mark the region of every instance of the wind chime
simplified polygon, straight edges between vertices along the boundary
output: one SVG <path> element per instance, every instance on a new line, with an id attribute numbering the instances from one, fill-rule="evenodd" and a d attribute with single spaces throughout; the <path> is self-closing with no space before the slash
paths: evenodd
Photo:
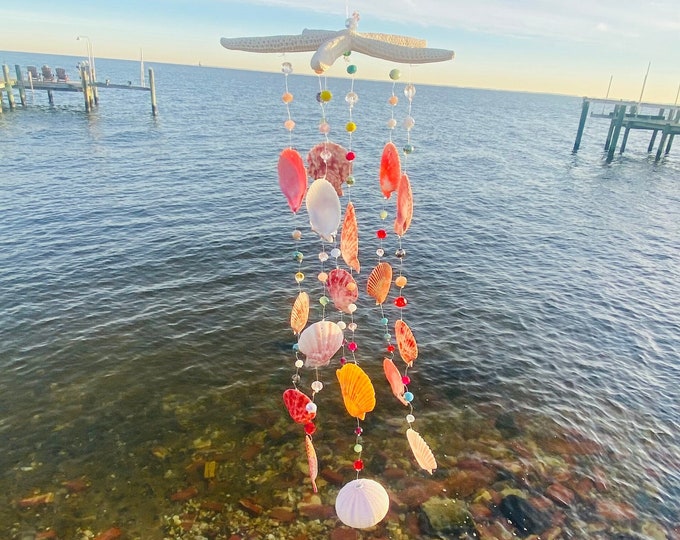
<path id="1" fill-rule="evenodd" d="M 316 431 L 317 395 L 324 387 L 320 372 L 340 353 L 337 377 L 346 410 L 356 420 L 353 467 L 357 476 L 341 488 L 335 502 L 336 513 L 342 522 L 354 528 L 369 528 L 381 521 L 388 511 L 389 497 L 384 487 L 375 480 L 362 477 L 364 431 L 360 423 L 376 405 L 375 390 L 369 377 L 359 364 L 357 325 L 354 320 L 360 290 L 355 277 L 360 271 L 356 212 L 351 196 L 356 155 L 352 148 L 352 138 L 357 126 L 353 119 L 353 110 L 359 99 L 354 87 L 355 65 L 348 62 L 346 70 L 351 78 L 351 87 L 344 97 L 349 109 L 345 127 L 347 147 L 331 141 L 327 107 L 333 96 L 322 74 L 341 56 L 348 58 L 352 51 L 405 64 L 437 62 L 453 59 L 453 51 L 426 48 L 425 40 L 382 34 L 361 34 L 357 32 L 359 17 L 356 12 L 346 19 L 346 28 L 340 31 L 304 30 L 302 34 L 251 38 L 222 38 L 221 43 L 227 49 L 275 53 L 315 51 L 310 65 L 319 78 L 319 91 L 317 95 L 321 116 L 318 126 L 322 141 L 310 150 L 305 161 L 293 146 L 292 134 L 295 127 L 290 106 L 294 98 L 288 87 L 288 76 L 294 71 L 289 61 L 281 64 L 286 86 L 282 98 L 288 114 L 283 126 L 290 132 L 290 145 L 280 152 L 278 167 L 279 184 L 295 217 L 304 202 L 311 228 L 319 237 L 321 243 L 318 254 L 319 268 L 316 281 L 306 279 L 302 266 L 305 256 L 296 246 L 303 234 L 297 226 L 291 235 L 296 245 L 293 257 L 298 264 L 294 277 L 298 292 L 291 311 L 290 325 L 297 338 L 292 386 L 283 393 L 283 401 L 292 419 L 302 426 L 312 488 L 317 493 L 318 464 L 312 439 Z M 411 222 L 413 207 L 409 177 L 402 168 L 399 150 L 392 140 L 392 132 L 397 124 L 394 113 L 398 100 L 394 92 L 399 70 L 392 70 L 393 90 L 388 102 L 392 105 L 392 116 L 387 124 L 391 132 L 380 161 L 379 185 L 385 202 L 379 218 L 384 222 L 390 214 L 387 205 L 392 193 L 396 192 L 396 213 L 393 229 L 398 241 L 394 254 L 398 263 L 394 283 L 399 292 L 393 302 L 397 310 L 394 332 L 397 346 L 393 345 L 384 305 L 390 293 L 394 272 L 385 255 L 389 235 L 383 227 L 377 230 L 379 246 L 376 250 L 378 261 L 368 277 L 366 290 L 380 308 L 385 344 L 384 372 L 394 394 L 401 403 L 408 407 L 406 436 L 418 464 L 431 473 L 436 467 L 436 461 L 426 442 L 411 426 L 415 420 L 408 371 L 418 355 L 416 340 L 403 315 L 407 302 L 403 290 L 407 283 L 403 268 L 406 253 L 401 241 Z M 415 88 L 410 82 L 403 91 L 408 103 L 408 113 L 404 122 L 408 138 L 401 149 L 406 157 L 414 151 L 409 132 L 415 123 L 410 113 Z M 310 323 L 310 302 L 314 287 L 320 291 L 321 318 Z M 311 398 L 299 388 L 302 368 L 312 369 Z M 396 351 L 407 366 L 402 375 L 393 360 Z M 347 202 L 343 216 L 340 198 L 344 196 L 343 183 L 347 186 Z M 312 284 L 304 291 L 303 282 Z M 326 309 L 332 303 L 335 310 Z"/>

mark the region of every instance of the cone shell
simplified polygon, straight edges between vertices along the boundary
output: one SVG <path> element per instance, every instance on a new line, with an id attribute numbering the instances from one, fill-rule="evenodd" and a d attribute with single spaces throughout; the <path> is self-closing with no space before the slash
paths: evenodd
<path id="1" fill-rule="evenodd" d="M 358 298 L 358 287 L 355 280 L 350 273 L 343 269 L 336 268 L 329 272 L 325 285 L 329 296 L 333 302 L 336 308 L 345 313 L 350 314 L 348 306 L 356 302 Z"/>
<path id="2" fill-rule="evenodd" d="M 408 176 L 406 174 L 402 174 L 398 189 L 397 198 L 397 210 L 394 225 L 394 231 L 399 236 L 403 236 L 406 232 L 411 224 L 413 213 L 413 202 L 411 186 Z"/>
<path id="3" fill-rule="evenodd" d="M 339 350 L 342 345 L 344 338 L 343 332 L 336 323 L 329 321 L 318 321 L 307 327 L 300 335 L 298 342 L 299 351 L 306 355 L 305 365 L 308 367 L 322 367 L 327 365 L 334 354 Z"/>
<path id="4" fill-rule="evenodd" d="M 406 433 L 409 444 L 416 460 L 421 468 L 432 474 L 437 467 L 436 459 L 429 447 L 422 437 L 416 431 L 411 428 L 408 428 Z"/>
<path id="5" fill-rule="evenodd" d="M 396 190 L 401 179 L 402 174 L 399 153 L 396 147 L 392 142 L 388 142 L 384 147 L 381 159 L 379 177 L 381 190 L 385 198 L 389 198 L 392 192 Z"/>
<path id="6" fill-rule="evenodd" d="M 298 295 L 294 303 L 291 313 L 290 324 L 292 329 L 295 334 L 299 334 L 304 328 L 307 323 L 309 314 L 309 297 L 307 293 L 302 290 Z"/>
<path id="7" fill-rule="evenodd" d="M 408 406 L 408 403 L 403 396 L 405 392 L 405 386 L 402 380 L 402 376 L 392 360 L 388 358 L 384 358 L 383 363 L 383 367 L 386 378 L 390 385 L 392 391 L 394 395 L 403 405 Z"/>
<path id="8" fill-rule="evenodd" d="M 307 435 L 305 437 L 305 446 L 308 462 L 309 470 L 309 474 L 311 481 L 314 493 L 318 493 L 318 489 L 316 483 L 316 479 L 318 475 L 318 462 L 314 446 L 313 445 L 311 436 Z"/>
<path id="9" fill-rule="evenodd" d="M 312 421 L 316 417 L 316 412 L 308 412 L 306 408 L 308 403 L 312 401 L 307 395 L 296 389 L 287 389 L 283 394 L 283 401 L 291 417 L 296 423 L 305 424 Z"/>
<path id="10" fill-rule="evenodd" d="M 410 367 L 418 355 L 418 347 L 414 336 L 410 328 L 403 320 L 400 319 L 395 322 L 395 335 L 399 352 L 402 358 Z"/>
<path id="11" fill-rule="evenodd" d="M 341 237 L 340 248 L 343 259 L 347 265 L 358 273 L 360 270 L 360 265 L 358 257 L 358 228 L 354 206 L 350 201 L 346 207 L 344 219 L 341 232 Z"/>
<path id="12" fill-rule="evenodd" d="M 381 262 L 373 269 L 367 280 L 367 293 L 376 300 L 376 304 L 383 304 L 388 295 L 391 285 L 393 272 L 390 264 L 385 262 Z"/>
<path id="13" fill-rule="evenodd" d="M 347 483 L 338 493 L 335 504 L 336 515 L 347 526 L 359 529 L 363 529 L 372 527 L 381 521 L 386 515 L 389 508 L 389 497 L 384 487 L 374 480 L 361 478 Z"/>
<path id="14" fill-rule="evenodd" d="M 363 420 L 365 419 L 365 414 L 373 410 L 376 404 L 375 391 L 371 381 L 367 374 L 357 365 L 353 363 L 348 363 L 335 372 L 340 384 L 344 403 L 348 413 L 354 417 Z"/>

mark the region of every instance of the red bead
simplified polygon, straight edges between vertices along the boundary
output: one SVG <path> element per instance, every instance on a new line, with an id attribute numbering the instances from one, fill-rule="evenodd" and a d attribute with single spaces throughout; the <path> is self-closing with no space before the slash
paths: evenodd
<path id="1" fill-rule="evenodd" d="M 357 426 L 354 431 L 356 435 L 361 435 L 363 432 L 363 428 L 362 428 L 359 426 Z"/>
<path id="2" fill-rule="evenodd" d="M 340 359 L 340 363 L 341 365 L 345 365 L 347 361 L 348 360 L 344 357 L 341 357 Z"/>
<path id="3" fill-rule="evenodd" d="M 358 347 L 356 343 L 357 342 L 349 342 L 347 346 L 350 351 L 352 352 L 356 351 Z"/>
<path id="4" fill-rule="evenodd" d="M 361 471 L 364 467 L 363 461 L 361 460 L 356 460 L 353 465 L 355 470 L 357 471 Z"/>
<path id="5" fill-rule="evenodd" d="M 376 232 L 377 238 L 381 239 L 385 239 L 387 237 L 387 233 L 386 230 L 382 229 L 380 229 Z"/>
<path id="6" fill-rule="evenodd" d="M 304 429 L 306 434 L 311 435 L 316 431 L 316 427 L 314 423 L 310 422 L 309 422 L 304 425 Z"/>
<path id="7" fill-rule="evenodd" d="M 356 156 L 354 152 L 353 151 L 349 151 L 346 155 L 346 159 L 349 161 L 353 161 L 354 160 Z"/>
<path id="8" fill-rule="evenodd" d="M 402 377 L 402 382 L 405 386 L 406 385 L 410 384 L 411 380 L 410 377 L 409 377 L 405 375 L 405 376 Z"/>
<path id="9" fill-rule="evenodd" d="M 387 352 L 392 353 L 396 350 L 395 349 L 394 345 L 390 344 L 386 347 Z"/>
<path id="10" fill-rule="evenodd" d="M 407 300 L 402 296 L 398 296 L 394 301 L 395 306 L 402 308 L 406 306 L 407 304 Z"/>

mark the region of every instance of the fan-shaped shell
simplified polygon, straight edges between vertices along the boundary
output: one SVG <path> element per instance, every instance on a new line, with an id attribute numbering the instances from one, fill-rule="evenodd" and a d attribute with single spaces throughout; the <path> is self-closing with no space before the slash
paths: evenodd
<path id="1" fill-rule="evenodd" d="M 402 176 L 399 153 L 396 147 L 392 142 L 388 142 L 384 147 L 381 159 L 379 175 L 380 185 L 381 190 L 385 198 L 389 198 L 392 192 L 397 189 Z"/>
<path id="2" fill-rule="evenodd" d="M 373 410 L 376 404 L 375 391 L 371 381 L 367 374 L 356 364 L 352 363 L 348 363 L 335 372 L 339 381 L 345 406 L 349 414 L 354 417 L 363 420 L 365 419 L 365 414 Z"/>
<path id="3" fill-rule="evenodd" d="M 306 357 L 305 365 L 308 367 L 322 367 L 327 365 L 335 353 L 339 350 L 342 345 L 344 337 L 343 333 L 339 326 L 335 323 L 330 321 L 318 321 L 307 327 L 300 335 L 298 341 L 298 348 Z"/>
<path id="4" fill-rule="evenodd" d="M 309 295 L 302 290 L 298 295 L 293 305 L 291 312 L 290 324 L 292 329 L 295 334 L 299 334 L 304 328 L 308 321 L 309 311 Z"/>
<path id="5" fill-rule="evenodd" d="M 411 223 L 413 214 L 413 202 L 411 185 L 407 174 L 402 174 L 397 193 L 397 208 L 394 226 L 395 233 L 399 236 L 403 236 L 408 229 Z"/>
<path id="6" fill-rule="evenodd" d="M 318 178 L 312 183 L 307 192 L 306 201 L 306 206 L 310 221 L 311 228 L 324 240 L 328 242 L 333 242 L 340 224 L 341 212 L 341 207 L 339 198 L 332 185 L 325 178 Z"/>
<path id="7" fill-rule="evenodd" d="M 341 237 L 340 248 L 343 259 L 348 266 L 358 272 L 360 272 L 360 263 L 358 257 L 358 228 L 354 206 L 352 202 L 348 202 L 345 212 L 345 215 L 341 231 Z"/>
<path id="8" fill-rule="evenodd" d="M 386 378 L 390 385 L 392 391 L 394 395 L 403 405 L 408 406 L 408 403 L 403 396 L 405 392 L 405 386 L 402 380 L 402 376 L 392 360 L 388 358 L 384 358 L 383 363 L 383 367 Z"/>
<path id="9" fill-rule="evenodd" d="M 311 481 L 314 493 L 317 493 L 318 491 L 316 483 L 316 479 L 318 474 L 318 462 L 315 450 L 310 436 L 306 434 L 305 439 L 305 446 L 308 462 L 309 470 L 309 474 Z"/>
<path id="10" fill-rule="evenodd" d="M 283 393 L 283 401 L 292 419 L 297 423 L 305 424 L 312 421 L 315 417 L 317 413 L 307 411 L 306 406 L 313 401 L 306 395 L 297 389 L 290 388 Z"/>
<path id="11" fill-rule="evenodd" d="M 291 148 L 286 148 L 280 154 L 278 164 L 279 185 L 288 202 L 289 206 L 294 214 L 298 211 L 302 203 L 307 186 L 307 173 L 302 158 L 298 152 Z"/>
<path id="12" fill-rule="evenodd" d="M 416 460 L 421 468 L 432 474 L 437 467 L 436 460 L 431 450 L 420 434 L 411 428 L 409 428 L 406 433 L 409 444 Z"/>
<path id="13" fill-rule="evenodd" d="M 347 306 L 356 302 L 358 298 L 358 287 L 355 280 L 350 273 L 343 269 L 336 268 L 330 271 L 325 284 L 329 296 L 337 309 L 349 314 L 351 313 Z"/>
<path id="14" fill-rule="evenodd" d="M 386 299 L 390 289 L 392 280 L 392 268 L 390 264 L 385 262 L 379 262 L 372 271 L 367 280 L 367 293 L 376 300 L 376 304 L 382 304 Z"/>
<path id="15" fill-rule="evenodd" d="M 347 526 L 359 529 L 363 529 L 372 527 L 381 521 L 386 515 L 389 508 L 389 497 L 384 487 L 376 481 L 370 479 L 361 478 L 350 481 L 338 493 L 335 504 L 336 515 Z"/>
<path id="16" fill-rule="evenodd" d="M 309 152 L 307 156 L 307 170 L 311 178 L 324 178 L 330 182 L 335 190 L 338 196 L 343 196 L 342 185 L 351 173 L 351 162 L 346 159 L 347 150 L 343 147 L 333 142 L 323 142 L 313 147 Z M 327 152 L 327 160 L 323 160 L 322 153 Z"/>
<path id="17" fill-rule="evenodd" d="M 399 352 L 402 359 L 410 366 L 417 357 L 418 355 L 418 347 L 414 336 L 408 325 L 403 320 L 399 319 L 395 323 L 395 335 Z"/>

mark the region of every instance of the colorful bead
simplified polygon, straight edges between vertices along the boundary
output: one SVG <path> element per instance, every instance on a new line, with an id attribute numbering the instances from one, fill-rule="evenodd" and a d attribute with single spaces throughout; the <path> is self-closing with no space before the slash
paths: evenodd
<path id="1" fill-rule="evenodd" d="M 305 407 L 305 410 L 309 413 L 316 413 L 317 411 L 317 405 L 313 402 L 308 402 Z"/>
<path id="2" fill-rule="evenodd" d="M 388 100 L 388 103 L 393 106 L 395 106 L 397 105 L 399 100 L 397 96 L 396 95 L 392 95 Z"/>
<path id="3" fill-rule="evenodd" d="M 410 414 L 409 413 L 406 417 L 406 421 L 409 423 L 411 423 L 415 421 L 415 419 L 414 415 Z"/>
<path id="4" fill-rule="evenodd" d="M 394 81 L 398 80 L 400 78 L 401 74 L 400 70 L 395 68 L 396 69 L 392 69 L 389 73 L 389 78 Z"/>
<path id="5" fill-rule="evenodd" d="M 301 272 L 297 272 L 295 275 L 295 281 L 299 283 L 303 281 L 305 277 L 303 273 Z"/>
<path id="6" fill-rule="evenodd" d="M 299 369 L 303 367 L 304 363 L 301 359 L 297 359 L 295 363 L 295 367 Z"/>
<path id="7" fill-rule="evenodd" d="M 363 433 L 363 428 L 359 426 L 357 426 L 354 431 L 354 433 L 358 436 L 362 435 Z"/>
<path id="8" fill-rule="evenodd" d="M 406 255 L 406 251 L 402 248 L 400 248 L 395 251 L 395 256 L 398 258 L 403 259 Z"/>
<path id="9" fill-rule="evenodd" d="M 398 296 L 394 301 L 395 306 L 399 307 L 400 308 L 404 308 L 407 304 L 408 303 L 404 296 Z"/>
<path id="10" fill-rule="evenodd" d="M 346 328 L 346 324 L 345 322 L 341 320 L 340 322 L 339 320 L 337 324 L 340 329 L 343 330 Z"/>
<path id="11" fill-rule="evenodd" d="M 283 62 L 281 65 L 281 71 L 286 75 L 290 74 L 293 72 L 293 68 L 291 63 L 289 62 Z"/>
<path id="12" fill-rule="evenodd" d="M 297 261 L 298 262 L 302 262 L 303 258 L 304 258 L 303 254 L 299 251 L 295 251 L 293 254 L 293 259 Z"/>
<path id="13" fill-rule="evenodd" d="M 298 343 L 295 343 L 294 345 L 293 343 L 292 350 L 297 352 L 299 350 L 299 346 Z"/>
<path id="14" fill-rule="evenodd" d="M 389 321 L 388 322 L 388 318 L 384 317 L 380 321 L 382 325 L 387 325 Z"/>
<path id="15" fill-rule="evenodd" d="M 387 237 L 387 233 L 386 230 L 382 229 L 379 229 L 376 233 L 377 238 L 381 239 L 385 239 Z"/>
<path id="16" fill-rule="evenodd" d="M 364 467 L 363 461 L 359 459 L 355 461 L 354 462 L 353 466 L 356 471 L 361 471 Z"/>
<path id="17" fill-rule="evenodd" d="M 409 402 L 413 401 L 414 397 L 413 393 L 409 392 L 405 392 L 403 396 L 404 400 L 408 402 Z"/>
<path id="18" fill-rule="evenodd" d="M 346 70 L 348 74 L 355 74 L 357 71 L 357 66 L 353 64 L 351 64 L 347 66 Z"/>
<path id="19" fill-rule="evenodd" d="M 381 220 L 385 220 L 387 217 L 388 216 L 388 212 L 386 210 L 382 210 L 379 215 L 380 215 Z"/>
<path id="20" fill-rule="evenodd" d="M 320 392 L 323 388 L 323 384 L 321 381 L 317 380 L 313 382 L 312 381 L 311 387 L 312 391 L 316 393 Z"/>
<path id="21" fill-rule="evenodd" d="M 395 349 L 394 345 L 390 344 L 388 346 L 387 344 L 386 350 L 388 353 L 392 353 L 396 350 Z"/>
<path id="22" fill-rule="evenodd" d="M 379 257 L 383 257 L 385 253 L 384 249 L 380 248 L 379 247 L 376 251 L 376 255 Z"/>
<path id="23" fill-rule="evenodd" d="M 321 100 L 321 101 L 326 103 L 330 101 L 332 98 L 332 93 L 328 90 L 324 90 L 319 93 L 319 96 Z"/>
<path id="24" fill-rule="evenodd" d="M 350 303 L 349 305 L 348 303 L 347 309 L 351 315 L 352 314 L 357 310 L 357 308 L 356 304 L 352 303 Z"/>
<path id="25" fill-rule="evenodd" d="M 353 322 L 348 325 L 348 329 L 353 332 L 356 331 L 357 327 L 357 324 Z"/>
<path id="26" fill-rule="evenodd" d="M 288 131 L 292 131 L 295 127 L 295 123 L 293 120 L 289 119 L 284 122 L 284 126 Z"/>
<path id="27" fill-rule="evenodd" d="M 322 121 L 319 125 L 319 131 L 323 134 L 328 134 L 330 131 L 330 126 L 326 121 Z"/>
<path id="28" fill-rule="evenodd" d="M 348 122 L 346 125 L 346 131 L 350 133 L 354 132 L 356 129 L 356 123 L 352 122 Z"/>
<path id="29" fill-rule="evenodd" d="M 300 230 L 296 229 L 292 232 L 292 235 L 293 239 L 298 240 L 300 240 L 302 236 L 302 232 Z"/>
<path id="30" fill-rule="evenodd" d="M 297 374 L 293 374 L 291 378 L 293 384 L 297 384 L 299 383 L 301 379 L 300 375 L 296 373 Z"/>
<path id="31" fill-rule="evenodd" d="M 415 150 L 415 149 L 414 145 L 410 144 L 408 144 L 403 147 L 403 152 L 408 155 L 408 154 L 412 154 Z"/>
<path id="32" fill-rule="evenodd" d="M 336 258 L 336 259 L 341 256 L 341 250 L 338 248 L 333 248 L 330 253 L 332 257 Z"/>
<path id="33" fill-rule="evenodd" d="M 311 435 L 316 431 L 316 427 L 314 423 L 310 422 L 304 425 L 304 429 L 306 434 Z"/>
<path id="34" fill-rule="evenodd" d="M 350 92 L 346 94 L 345 99 L 348 104 L 352 107 L 358 102 L 358 95 L 354 92 Z"/>
<path id="35" fill-rule="evenodd" d="M 406 286 L 407 282 L 407 278 L 403 276 L 398 276 L 395 280 L 395 285 L 400 288 L 402 288 Z"/>
<path id="36" fill-rule="evenodd" d="M 353 450 L 357 453 L 361 453 L 363 449 L 362 445 L 357 443 L 357 444 L 354 445 Z"/>
<path id="37" fill-rule="evenodd" d="M 320 282 L 324 283 L 326 282 L 328 278 L 328 274 L 325 272 L 320 272 L 317 277 Z"/>
<path id="38" fill-rule="evenodd" d="M 416 93 L 416 89 L 414 85 L 410 83 L 405 86 L 404 91 L 404 95 L 410 100 L 412 100 Z"/>
<path id="39" fill-rule="evenodd" d="M 356 157 L 356 156 L 355 152 L 351 151 L 349 151 L 348 153 L 347 151 L 346 157 L 347 161 L 353 161 Z"/>
<path id="40" fill-rule="evenodd" d="M 341 357 L 339 361 L 341 366 L 346 364 L 347 363 L 347 359 L 343 356 L 344 357 Z"/>
<path id="41" fill-rule="evenodd" d="M 318 257 L 319 259 L 322 263 L 327 261 L 329 258 L 329 254 L 324 251 L 323 251 L 319 253 Z"/>
<path id="42" fill-rule="evenodd" d="M 282 101 L 287 104 L 291 103 L 293 100 L 293 94 L 289 92 L 287 92 L 282 95 Z"/>
<path id="43" fill-rule="evenodd" d="M 406 385 L 410 384 L 411 380 L 409 376 L 405 375 L 402 378 L 402 382 L 405 386 Z"/>
<path id="44" fill-rule="evenodd" d="M 389 129 L 393 129 L 396 127 L 397 123 L 396 119 L 392 118 L 388 120 L 386 125 Z"/>
<path id="45" fill-rule="evenodd" d="M 358 347 L 359 346 L 355 343 L 357 342 L 349 342 L 347 346 L 348 349 L 352 352 L 356 351 Z"/>
<path id="46" fill-rule="evenodd" d="M 326 306 L 330 301 L 328 297 L 324 295 L 319 298 L 319 302 L 322 306 Z"/>
<path id="47" fill-rule="evenodd" d="M 405 118 L 403 122 L 403 126 L 406 130 L 410 130 L 415 124 L 415 121 L 412 116 L 411 117 L 410 115 Z"/>
<path id="48" fill-rule="evenodd" d="M 386 333 L 383 335 L 383 339 L 388 342 L 390 341 L 392 336 L 391 335 L 390 333 Z"/>

